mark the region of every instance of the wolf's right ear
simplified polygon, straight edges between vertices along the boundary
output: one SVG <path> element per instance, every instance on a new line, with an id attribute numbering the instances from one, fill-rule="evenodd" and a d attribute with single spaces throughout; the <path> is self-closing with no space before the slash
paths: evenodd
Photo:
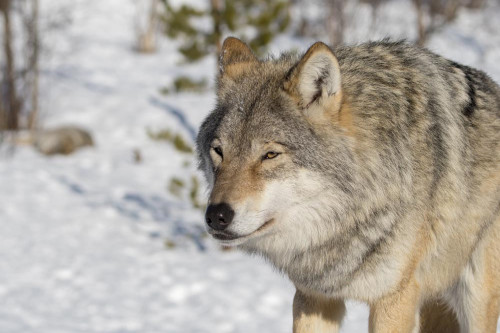
<path id="1" fill-rule="evenodd" d="M 340 108 L 341 94 L 341 80 L 339 64 L 336 57 L 328 46 L 320 41 L 311 46 L 301 59 L 288 73 L 283 85 L 284 90 L 305 110 L 313 112 L 319 108 L 323 112 L 335 112 Z"/>
<path id="2" fill-rule="evenodd" d="M 245 43 L 238 39 L 233 37 L 227 37 L 223 43 L 220 55 L 219 62 L 219 77 L 228 76 L 235 76 L 245 68 L 245 66 L 250 66 L 258 62 L 257 58 L 249 47 Z"/>

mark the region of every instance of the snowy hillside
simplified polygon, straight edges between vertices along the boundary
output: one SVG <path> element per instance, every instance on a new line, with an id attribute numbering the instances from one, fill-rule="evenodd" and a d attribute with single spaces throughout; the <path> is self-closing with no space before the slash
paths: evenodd
<path id="1" fill-rule="evenodd" d="M 53 32 L 44 40 L 47 50 L 42 67 L 41 90 L 44 125 L 77 124 L 90 130 L 96 142 L 96 147 L 84 149 L 71 156 L 44 157 L 28 146 L 18 147 L 14 156 L 0 156 L 0 332 L 16 333 L 137 332 L 291 332 L 291 306 L 294 290 L 292 285 L 262 260 L 245 256 L 236 251 L 222 251 L 203 235 L 203 213 L 167 191 L 168 182 L 173 177 L 188 180 L 197 173 L 192 155 L 180 152 L 167 143 L 152 140 L 146 132 L 167 129 L 180 133 L 191 145 L 200 123 L 214 104 L 213 93 L 162 96 L 158 91 L 180 74 L 212 80 L 216 62 L 210 57 L 197 64 L 181 66 L 175 42 L 162 37 L 159 52 L 151 55 L 139 55 L 132 50 L 133 41 L 134 1 L 114 0 L 92 0 L 68 2 L 63 0 L 41 0 L 43 16 L 53 18 L 55 9 L 65 8 L 71 20 L 64 28 Z M 500 10 L 496 9 L 480 13 L 462 12 L 455 23 L 430 39 L 429 48 L 455 60 L 484 69 L 500 83 L 500 35 L 497 27 Z M 409 25 L 413 17 L 400 18 L 402 12 L 409 12 L 410 2 L 394 1 L 387 5 L 386 15 L 399 18 L 394 24 L 370 32 L 369 38 L 384 37 Z M 343 332 L 367 332 L 367 307 L 350 302 Z M 273 52 L 296 47 L 305 48 L 311 41 L 282 36 L 271 46 Z M 369 28 L 362 20 L 368 13 L 361 8 L 357 16 L 359 28 L 347 40 L 358 42 Z M 134 162 L 134 151 L 141 153 L 141 162 Z"/>

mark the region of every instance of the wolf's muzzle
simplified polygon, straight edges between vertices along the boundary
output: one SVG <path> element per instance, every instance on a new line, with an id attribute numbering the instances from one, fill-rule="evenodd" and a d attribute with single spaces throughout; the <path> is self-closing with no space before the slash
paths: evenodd
<path id="1" fill-rule="evenodd" d="M 228 204 L 224 203 L 217 204 L 212 204 L 208 206 L 205 216 L 206 224 L 211 228 L 218 231 L 222 231 L 226 229 L 232 221 L 234 217 L 234 212 Z"/>

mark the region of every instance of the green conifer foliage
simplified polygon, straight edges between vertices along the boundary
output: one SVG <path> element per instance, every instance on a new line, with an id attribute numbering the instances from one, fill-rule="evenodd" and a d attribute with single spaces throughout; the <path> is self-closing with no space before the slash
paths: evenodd
<path id="1" fill-rule="evenodd" d="M 239 37 L 245 40 L 258 55 L 264 53 L 268 44 L 280 33 L 284 32 L 290 23 L 288 0 L 223 0 L 211 1 L 211 7 L 205 10 L 197 9 L 186 5 L 176 8 L 170 6 L 167 0 L 163 0 L 165 10 L 162 18 L 165 28 L 165 33 L 171 38 L 181 40 L 179 51 L 184 55 L 186 61 L 193 62 L 211 53 L 218 53 L 221 35 L 231 35 Z M 202 30 L 200 22 L 207 22 L 207 18 L 212 27 Z"/>

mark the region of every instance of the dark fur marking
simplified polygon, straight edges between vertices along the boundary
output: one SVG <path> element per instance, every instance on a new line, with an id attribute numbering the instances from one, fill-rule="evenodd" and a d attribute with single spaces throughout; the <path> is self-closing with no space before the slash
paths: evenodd
<path id="1" fill-rule="evenodd" d="M 307 108 L 321 97 L 322 93 L 322 88 L 328 78 L 330 74 L 330 72 L 327 68 L 323 68 L 321 72 L 319 77 L 315 80 L 315 84 L 316 92 L 314 96 L 312 97 L 311 101 L 309 101 L 305 107 L 306 108 Z"/>
<path id="2" fill-rule="evenodd" d="M 246 114 L 245 121 L 246 119 L 245 124 L 248 124 L 251 116 L 252 115 L 256 105 L 261 100 L 264 93 L 269 90 L 269 86 L 271 85 L 271 79 L 267 79 L 261 86 L 259 89 L 259 91 L 256 95 L 256 96 L 251 103 L 248 108 Z"/>
<path id="3" fill-rule="evenodd" d="M 475 83 L 473 79 L 474 74 L 473 70 L 469 67 L 453 62 L 452 61 L 452 65 L 456 68 L 461 70 L 464 74 L 466 79 L 466 83 L 468 88 L 468 98 L 469 102 L 467 104 L 463 109 L 462 112 L 467 118 L 470 118 L 476 109 L 477 107 L 476 94 L 476 90 Z"/>
<path id="4" fill-rule="evenodd" d="M 212 142 L 215 136 L 215 132 L 224 118 L 227 114 L 227 105 L 219 103 L 212 112 L 212 117 L 208 117 L 205 119 L 200 127 L 199 134 L 196 143 L 198 155 L 198 164 L 199 168 L 204 168 L 205 163 L 205 159 L 203 157 L 203 152 L 209 151 L 211 142 Z"/>
<path id="5" fill-rule="evenodd" d="M 332 292 L 337 291 L 343 287 L 348 281 L 352 280 L 354 276 L 363 266 L 369 257 L 377 253 L 381 247 L 394 233 L 394 229 L 398 223 L 397 222 L 391 223 L 390 227 L 386 230 L 380 230 L 380 235 L 375 239 L 370 239 L 370 237 L 363 234 L 362 230 L 370 230 L 376 224 L 376 220 L 387 215 L 388 213 L 392 211 L 388 205 L 374 210 L 362 221 L 355 221 L 356 225 L 352 232 L 354 232 L 363 243 L 367 246 L 367 250 L 362 255 L 354 269 L 348 272 L 342 272 L 343 274 L 342 282 L 337 285 L 331 287 L 327 292 Z M 308 276 L 308 280 L 321 280 L 331 273 L 334 268 L 338 263 L 338 261 L 332 261 L 329 265 L 325 265 L 321 271 L 317 272 L 311 272 Z M 320 253 L 333 246 L 338 246 L 338 243 L 334 242 L 335 244 L 328 243 L 315 247 L 313 251 Z M 341 248 L 347 249 L 349 245 L 344 243 Z M 294 259 L 299 259 L 298 256 Z"/>
<path id="6" fill-rule="evenodd" d="M 432 123 L 428 130 L 428 134 L 430 139 L 430 145 L 433 149 L 433 179 L 429 190 L 431 199 L 433 198 L 438 187 L 438 184 L 444 172 L 448 153 L 445 146 L 443 138 L 443 132 L 438 113 L 439 111 L 439 105 L 432 97 L 428 100 L 427 107 L 428 111 L 431 115 Z"/>
<path id="7" fill-rule="evenodd" d="M 297 68 L 300 62 L 296 62 L 287 72 L 284 79 L 285 82 L 290 80 L 292 77 L 292 76 Z"/>
<path id="8" fill-rule="evenodd" d="M 490 228 L 499 216 L 500 212 L 500 204 L 499 202 L 495 208 L 495 209 L 491 219 L 486 222 L 480 229 L 475 240 L 474 244 L 472 248 L 471 254 L 475 251 L 478 246 L 479 243 L 483 238 L 488 229 Z"/>
<path id="9" fill-rule="evenodd" d="M 384 231 L 383 235 L 376 240 L 368 249 L 363 255 L 359 263 L 356 268 L 347 274 L 346 275 L 341 283 L 338 285 L 330 287 L 326 292 L 331 293 L 337 292 L 349 282 L 353 280 L 355 276 L 365 265 L 369 258 L 378 253 L 384 244 L 394 236 L 395 234 L 394 230 L 398 223 L 397 222 L 392 224 L 390 229 Z"/>

